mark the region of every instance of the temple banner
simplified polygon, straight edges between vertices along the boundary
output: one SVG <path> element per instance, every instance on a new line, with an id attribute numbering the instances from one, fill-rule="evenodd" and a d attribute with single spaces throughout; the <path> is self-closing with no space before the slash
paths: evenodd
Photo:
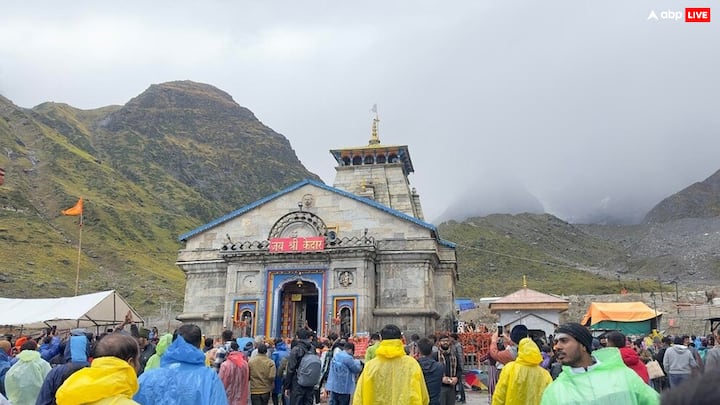
<path id="1" fill-rule="evenodd" d="M 317 237 L 306 237 L 284 238 L 271 238 L 269 242 L 269 252 L 273 253 L 290 252 L 295 252 L 318 251 L 324 250 L 325 246 L 325 238 L 321 236 Z"/>

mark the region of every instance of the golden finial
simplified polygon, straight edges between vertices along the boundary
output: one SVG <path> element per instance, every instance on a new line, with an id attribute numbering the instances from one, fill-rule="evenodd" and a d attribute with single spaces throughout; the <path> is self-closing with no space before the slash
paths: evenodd
<path id="1" fill-rule="evenodd" d="M 527 284 L 527 280 L 526 275 L 523 275 L 523 288 L 527 288 L 528 287 Z"/>
<path id="2" fill-rule="evenodd" d="M 377 104 L 374 104 L 371 110 L 372 113 L 374 113 L 372 128 L 370 142 L 369 140 L 369 145 L 375 145 L 380 143 L 378 132 L 379 117 L 377 108 Z"/>

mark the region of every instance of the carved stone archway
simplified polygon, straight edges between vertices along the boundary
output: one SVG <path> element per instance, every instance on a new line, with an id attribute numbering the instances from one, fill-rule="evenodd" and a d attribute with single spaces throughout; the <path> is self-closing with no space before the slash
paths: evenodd
<path id="1" fill-rule="evenodd" d="M 327 228 L 323 220 L 316 215 L 310 212 L 299 210 L 285 215 L 279 219 L 272 227 L 268 239 L 288 237 L 299 237 L 326 236 Z"/>

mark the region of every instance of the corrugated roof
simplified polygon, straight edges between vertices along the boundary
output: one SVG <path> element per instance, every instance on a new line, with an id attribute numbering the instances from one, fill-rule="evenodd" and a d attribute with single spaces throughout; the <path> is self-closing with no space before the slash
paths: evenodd
<path id="1" fill-rule="evenodd" d="M 354 200 L 370 206 L 402 219 L 413 223 L 431 231 L 433 235 L 441 245 L 451 248 L 455 248 L 456 244 L 439 238 L 437 234 L 437 228 L 432 224 L 423 221 L 399 211 L 393 209 L 368 198 L 358 196 L 352 193 L 325 184 L 311 179 L 305 179 L 288 187 L 220 217 L 180 236 L 179 240 L 184 241 L 198 234 L 228 221 L 252 210 L 283 195 L 296 190 L 306 185 L 311 185 L 340 195 Z"/>

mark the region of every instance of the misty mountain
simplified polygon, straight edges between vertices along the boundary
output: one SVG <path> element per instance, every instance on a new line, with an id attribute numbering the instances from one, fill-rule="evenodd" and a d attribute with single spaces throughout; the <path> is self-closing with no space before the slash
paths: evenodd
<path id="1" fill-rule="evenodd" d="M 44 103 L 32 109 L 17 108 L 10 100 L 0 98 L 0 165 L 6 170 L 5 183 L 0 189 L 0 281 L 4 297 L 70 295 L 74 291 L 79 233 L 78 218 L 61 216 L 60 211 L 73 205 L 81 195 L 84 199 L 85 207 L 80 264 L 80 293 L 112 288 L 118 290 L 143 311 L 154 311 L 164 301 L 180 306 L 184 289 L 184 276 L 174 263 L 180 245 L 177 236 L 208 221 L 305 178 L 319 179 L 304 168 L 286 138 L 264 125 L 248 110 L 238 105 L 227 93 L 208 85 L 186 81 L 154 85 L 124 105 L 82 111 L 66 104 Z"/>
<path id="2" fill-rule="evenodd" d="M 461 221 L 473 217 L 479 217 L 496 214 L 549 213 L 571 223 L 610 224 L 623 224 L 628 225 L 641 223 L 651 204 L 633 199 L 628 196 L 619 197 L 603 194 L 590 194 L 590 190 L 585 195 L 567 195 L 550 199 L 545 199 L 534 193 L 515 177 L 501 174 L 492 174 L 485 177 L 475 178 L 467 181 L 465 190 L 460 197 L 451 202 L 448 207 L 434 222 L 440 222 L 452 220 Z"/>
<path id="3" fill-rule="evenodd" d="M 688 218 L 712 218 L 720 216 L 720 169 L 703 181 L 695 183 L 680 191 L 666 198 L 652 208 L 645 217 L 644 223 L 663 223 L 679 219 Z"/>
<path id="4" fill-rule="evenodd" d="M 434 222 L 440 222 L 452 220 L 461 221 L 473 217 L 481 217 L 493 214 L 545 213 L 545 209 L 539 199 L 515 179 L 509 176 L 494 175 L 480 181 L 469 181 L 467 188 L 460 198 L 450 203 L 448 208 Z"/>
<path id="5" fill-rule="evenodd" d="M 126 104 L 83 110 L 61 103 L 44 103 L 31 109 L 20 108 L 0 95 L 0 166 L 6 170 L 6 182 L 0 189 L 0 283 L 3 297 L 72 295 L 74 289 L 79 236 L 78 218 L 61 216 L 60 210 L 73 206 L 80 195 L 86 200 L 80 263 L 80 293 L 115 288 L 143 312 L 156 312 L 161 304 L 181 305 L 184 291 L 184 274 L 174 265 L 180 245 L 177 236 L 208 221 L 305 178 L 319 179 L 303 166 L 287 139 L 259 121 L 251 111 L 237 104 L 229 94 L 209 85 L 185 81 L 153 85 Z M 531 193 L 522 183 L 503 175 L 487 176 L 483 186 L 469 186 L 464 198 L 449 205 L 443 217 L 461 219 L 445 221 L 438 227 L 443 238 L 457 243 L 459 273 L 458 295 L 501 295 L 520 288 L 523 274 L 528 276 L 531 288 L 558 293 L 596 293 L 617 292 L 620 283 L 641 285 L 656 282 L 708 283 L 720 280 L 720 258 L 716 252 L 720 239 L 720 218 L 715 210 L 720 200 L 720 174 L 716 173 L 705 181 L 691 186 L 659 203 L 640 225 L 615 225 L 624 221 L 616 208 L 633 203 L 593 197 L 591 205 L 597 224 L 578 225 L 543 212 L 559 210 Z M 515 214 L 491 215 L 499 211 Z"/>

